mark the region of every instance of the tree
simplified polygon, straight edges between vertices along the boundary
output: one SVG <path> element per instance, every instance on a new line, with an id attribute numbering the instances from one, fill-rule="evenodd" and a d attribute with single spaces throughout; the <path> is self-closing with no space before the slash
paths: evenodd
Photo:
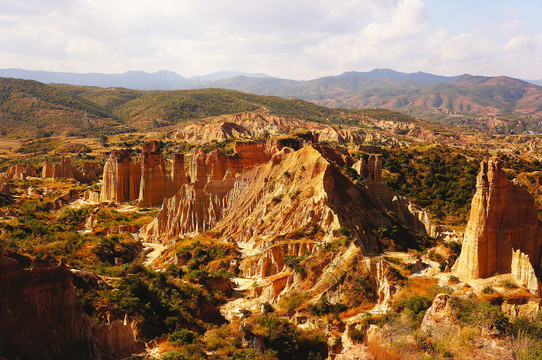
<path id="1" fill-rule="evenodd" d="M 106 147 L 106 146 L 108 142 L 108 137 L 105 135 L 103 134 L 98 137 L 98 142 L 102 145 L 100 146 Z"/>

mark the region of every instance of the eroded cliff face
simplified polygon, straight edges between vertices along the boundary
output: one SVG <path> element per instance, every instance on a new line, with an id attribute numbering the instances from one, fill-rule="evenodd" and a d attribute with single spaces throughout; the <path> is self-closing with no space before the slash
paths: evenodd
<path id="1" fill-rule="evenodd" d="M 0 357 L 11 358 L 46 359 L 72 358 L 83 359 L 119 359 L 144 350 L 143 344 L 135 340 L 131 324 L 120 321 L 107 325 L 99 326 L 82 311 L 76 298 L 70 274 L 65 265 L 33 264 L 26 258 L 12 255 L 8 256 L 0 254 L 0 324 Z"/>
<path id="2" fill-rule="evenodd" d="M 171 195 L 172 189 L 171 180 L 167 177 L 164 158 L 156 141 L 152 141 L 143 145 L 143 150 L 141 156 L 141 176 L 138 203 L 138 206 L 143 207 L 155 206 L 160 205 L 166 196 Z"/>
<path id="3" fill-rule="evenodd" d="M 275 136 L 285 134 L 292 130 L 297 130 L 303 128 L 313 128 L 314 124 L 307 121 L 282 118 L 278 116 L 269 114 L 258 114 L 251 112 L 244 112 L 236 114 L 220 116 L 205 124 L 195 124 L 184 126 L 179 129 L 172 132 L 169 136 L 173 138 L 195 144 L 202 144 L 214 141 L 223 141 L 228 139 L 237 138 L 255 139 L 265 137 L 270 135 Z"/>
<path id="4" fill-rule="evenodd" d="M 453 268 L 454 273 L 469 279 L 491 276 L 496 273 L 511 273 L 512 257 L 513 251 L 520 250 L 523 254 L 527 255 L 536 275 L 540 277 L 542 273 L 541 253 L 542 245 L 542 229 L 533 198 L 519 182 L 508 180 L 500 162 L 492 160 L 482 162 L 480 172 L 477 179 L 477 189 L 472 201 L 470 218 L 465 231 L 461 254 Z"/>
<path id="5" fill-rule="evenodd" d="M 57 164 L 51 164 L 47 159 L 43 163 L 41 177 L 44 179 L 52 179 L 61 178 L 74 179 L 81 182 L 87 183 L 97 181 L 99 176 L 103 173 L 103 168 L 97 163 L 89 162 L 85 162 L 81 168 L 72 165 L 70 159 L 64 158 Z"/>
<path id="6" fill-rule="evenodd" d="M 124 150 L 113 151 L 110 156 L 104 168 L 103 183 L 100 196 L 101 202 L 125 202 L 137 199 L 138 206 L 143 207 L 157 206 L 161 205 L 164 199 L 176 193 L 187 180 L 184 168 L 184 156 L 180 154 L 174 154 L 171 173 L 167 175 L 165 161 L 157 141 L 150 141 L 144 145 L 140 159 L 134 163 L 129 152 Z"/>
<path id="7" fill-rule="evenodd" d="M 20 164 L 13 164 L 4 172 L 0 174 L 0 181 L 15 180 L 24 180 L 26 177 L 31 176 L 36 177 L 36 171 L 34 167 L 30 165 Z"/>
<path id="8" fill-rule="evenodd" d="M 141 235 L 151 241 L 167 243 L 179 235 L 212 229 L 222 238 L 237 242 L 255 241 L 286 234 L 306 226 L 318 226 L 328 239 L 335 236 L 341 226 L 351 229 L 365 252 L 377 252 L 376 238 L 370 229 L 392 226 L 392 220 L 385 212 L 389 209 L 380 205 L 385 203 L 394 209 L 409 210 L 401 203 L 394 204 L 392 198 L 397 195 L 380 183 L 372 183 L 367 187 L 357 186 L 341 172 L 342 167 L 347 164 L 352 165 L 352 159 L 346 154 L 325 146 L 311 145 L 296 151 L 285 147 L 267 162 L 233 178 L 226 178 L 222 163 L 218 162 L 216 167 L 205 166 L 198 153 L 192 161 L 198 165 L 191 169 L 194 177 L 194 185 L 186 185 L 173 197 L 167 200 L 156 219 L 143 229 Z M 374 185 L 387 190 L 376 199 Z M 423 225 L 411 214 L 411 223 L 423 230 Z"/>
<path id="9" fill-rule="evenodd" d="M 371 181 L 378 182 L 382 182 L 382 158 L 380 154 L 370 154 L 367 160 L 363 157 L 362 157 L 352 165 L 353 169 L 357 171 L 362 177 Z"/>
<path id="10" fill-rule="evenodd" d="M 103 182 L 99 199 L 103 202 L 125 202 L 137 199 L 139 195 L 141 176 L 141 167 L 139 163 L 133 162 L 131 155 L 127 150 L 113 150 L 104 167 L 103 178 Z"/>
<path id="11" fill-rule="evenodd" d="M 191 183 L 183 183 L 173 196 L 164 201 L 161 210 L 154 221 L 142 229 L 140 236 L 151 239 L 161 239 L 160 242 L 168 242 L 180 234 L 197 233 L 211 229 L 221 218 L 223 209 L 229 204 L 231 196 L 235 194 L 234 188 L 240 189 L 237 177 L 244 172 L 269 160 L 277 150 L 272 144 L 260 142 L 237 143 L 233 154 L 227 155 L 215 150 L 207 154 L 199 149 L 195 150 L 189 165 L 189 171 Z"/>
<path id="12" fill-rule="evenodd" d="M 511 270 L 512 277 L 516 283 L 527 288 L 534 296 L 540 297 L 540 291 L 541 285 L 536 275 L 532 265 L 529 259 L 529 256 L 523 253 L 519 249 L 515 251 L 514 250 L 512 255 Z"/>
<path id="13" fill-rule="evenodd" d="M 290 255 L 297 256 L 301 256 L 312 253 L 315 249 L 317 245 L 315 242 L 286 242 L 273 245 L 266 248 L 258 257 L 248 258 L 241 264 L 240 269 L 242 272 L 244 277 L 260 277 L 262 278 L 272 276 L 287 270 L 287 267 L 284 261 L 285 256 Z"/>
<path id="14" fill-rule="evenodd" d="M 328 126 L 324 128 L 317 131 L 320 141 L 332 142 L 336 142 L 340 144 L 357 143 L 361 143 L 365 142 L 368 135 L 364 133 L 351 131 L 353 130 L 335 128 L 335 127 Z"/>

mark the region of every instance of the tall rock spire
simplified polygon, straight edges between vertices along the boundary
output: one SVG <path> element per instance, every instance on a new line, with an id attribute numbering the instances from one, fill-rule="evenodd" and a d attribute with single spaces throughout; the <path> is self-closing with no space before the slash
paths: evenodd
<path id="1" fill-rule="evenodd" d="M 496 273 L 511 273 L 512 255 L 513 251 L 518 250 L 527 255 L 537 276 L 540 277 L 542 273 L 541 255 L 542 241 L 542 224 L 538 218 L 537 212 L 533 198 L 517 180 L 512 181 L 508 180 L 500 162 L 493 160 L 486 160 L 481 163 L 481 169 L 477 179 L 477 189 L 472 201 L 470 218 L 465 231 L 461 254 L 452 270 L 459 275 L 471 279 L 490 276 Z"/>

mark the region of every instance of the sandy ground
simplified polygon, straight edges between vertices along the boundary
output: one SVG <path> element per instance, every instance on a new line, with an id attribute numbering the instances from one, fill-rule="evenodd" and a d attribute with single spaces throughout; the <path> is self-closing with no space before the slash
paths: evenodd
<path id="1" fill-rule="evenodd" d="M 144 250 L 145 251 L 151 247 L 152 251 L 146 255 L 144 261 L 143 260 L 143 265 L 148 266 L 150 267 L 154 261 L 155 260 L 157 259 L 166 248 L 163 246 L 159 244 L 151 243 L 149 243 L 143 242 Z"/>

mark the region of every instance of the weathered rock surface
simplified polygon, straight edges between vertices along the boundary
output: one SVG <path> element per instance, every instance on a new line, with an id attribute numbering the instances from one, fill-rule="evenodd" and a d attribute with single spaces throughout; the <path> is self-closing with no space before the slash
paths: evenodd
<path id="1" fill-rule="evenodd" d="M 386 213 L 389 204 L 394 210 L 402 208 L 404 204 L 394 203 L 392 199 L 396 194 L 383 185 L 373 182 L 365 187 L 357 186 L 342 173 L 342 168 L 351 158 L 337 150 L 319 145 L 311 145 L 294 152 L 291 148 L 284 148 L 267 162 L 233 178 L 225 178 L 226 170 L 222 162 L 217 161 L 215 166 L 208 166 L 202 154 L 196 154 L 191 165 L 191 174 L 195 185 L 186 185 L 173 197 L 166 201 L 156 219 L 143 229 L 141 235 L 152 242 L 168 242 L 178 235 L 212 229 L 223 238 L 241 241 L 258 240 L 285 234 L 310 225 L 316 225 L 329 237 L 335 236 L 341 226 L 351 229 L 366 252 L 377 252 L 376 239 L 370 229 L 391 226 L 393 221 Z M 410 215 L 412 223 L 422 229 L 423 225 L 414 216 Z M 224 156 L 208 154 L 207 159 Z"/>
<path id="2" fill-rule="evenodd" d="M 0 181 L 15 180 L 24 180 L 27 176 L 31 176 L 36 177 L 36 171 L 34 167 L 30 165 L 20 164 L 12 164 L 4 173 L 0 173 Z"/>
<path id="3" fill-rule="evenodd" d="M 346 129 L 340 129 L 333 127 L 329 126 L 322 129 L 316 130 L 319 136 L 319 140 L 325 142 L 336 142 L 340 144 L 357 143 L 361 143 L 365 142 L 366 134 L 361 133 Z"/>
<path id="4" fill-rule="evenodd" d="M 163 200 L 174 195 L 187 180 L 184 168 L 184 157 L 181 153 L 174 155 L 171 173 L 167 174 L 164 158 L 157 141 L 150 141 L 144 145 L 140 160 L 136 162 L 133 161 L 129 152 L 124 150 L 112 151 L 104 169 L 103 184 L 99 199 L 103 202 L 125 202 L 137 199 L 138 206 L 145 207 L 158 206 L 162 204 Z"/>
<path id="5" fill-rule="evenodd" d="M 316 242 L 291 242 L 289 243 L 280 243 L 269 247 L 259 256 L 255 258 L 249 258 L 241 264 L 240 269 L 245 277 L 268 277 L 279 273 L 287 269 L 284 259 L 286 255 L 302 256 L 306 253 L 312 253 L 316 246 Z"/>
<path id="6" fill-rule="evenodd" d="M 540 299 L 513 298 L 508 298 L 510 299 L 505 299 L 503 303 L 501 304 L 501 308 L 506 315 L 512 318 L 518 317 L 523 318 L 535 319 L 540 309 Z"/>
<path id="7" fill-rule="evenodd" d="M 542 224 L 538 218 L 535 204 L 533 198 L 519 182 L 508 180 L 500 162 L 490 160 L 481 162 L 481 170 L 477 179 L 477 189 L 472 201 L 470 218 L 465 231 L 461 254 L 453 268 L 454 272 L 460 276 L 470 279 L 490 276 L 496 273 L 507 273 L 511 272 L 513 250 L 519 250 L 527 256 L 538 278 L 542 273 L 541 253 L 542 249 Z"/>
<path id="8" fill-rule="evenodd" d="M 382 182 L 382 158 L 380 154 L 370 154 L 367 160 L 362 156 L 352 167 L 364 178 L 370 180 L 368 181 Z"/>
<path id="9" fill-rule="evenodd" d="M 172 187 L 166 173 L 165 163 L 157 141 L 151 141 L 151 142 L 144 144 L 140 162 L 141 164 L 141 176 L 138 203 L 138 206 L 143 207 L 156 206 L 161 204 L 164 198 L 172 195 Z"/>
<path id="10" fill-rule="evenodd" d="M 72 358 L 83 359 L 116 359 L 126 357 L 144 350 L 143 344 L 135 340 L 131 325 L 127 322 L 115 322 L 109 325 L 98 325 L 82 311 L 76 298 L 70 274 L 65 265 L 34 264 L 31 270 L 26 270 L 31 264 L 28 258 L 0 255 L 0 324 L 0 357 L 11 358 L 46 359 Z"/>
<path id="11" fill-rule="evenodd" d="M 92 203 L 99 203 L 100 201 L 100 193 L 94 191 L 88 190 L 86 190 L 83 195 L 83 200 Z"/>
<path id="12" fill-rule="evenodd" d="M 422 332 L 428 332 L 444 334 L 453 331 L 458 331 L 459 327 L 454 322 L 454 317 L 452 313 L 452 309 L 449 303 L 450 296 L 446 294 L 438 294 L 424 316 L 421 326 Z"/>
<path id="13" fill-rule="evenodd" d="M 222 141 L 234 138 L 240 138 L 255 139 L 265 137 L 270 135 L 274 136 L 286 134 L 292 130 L 307 129 L 314 127 L 313 123 L 301 120 L 282 118 L 278 116 L 269 114 L 258 114 L 251 112 L 244 112 L 236 114 L 220 116 L 205 124 L 194 124 L 183 127 L 169 134 L 170 137 L 190 143 L 195 144 L 202 144 L 214 141 Z"/>
<path id="14" fill-rule="evenodd" d="M 69 203 L 78 199 L 79 195 L 78 191 L 74 189 L 70 189 L 52 201 L 45 204 L 46 208 L 50 210 L 58 210 L 63 206 Z"/>
<path id="15" fill-rule="evenodd" d="M 139 195 L 141 176 L 141 167 L 138 163 L 134 163 L 129 152 L 125 150 L 114 150 L 111 154 L 104 167 L 103 180 L 100 196 L 101 202 L 125 202 L 137 199 Z"/>
<path id="16" fill-rule="evenodd" d="M 52 164 L 47 160 L 44 161 L 42 169 L 41 177 L 45 179 L 52 179 L 61 178 L 74 179 L 81 182 L 88 183 L 93 182 L 98 180 L 98 176 L 102 174 L 103 168 L 98 163 L 88 162 L 84 163 L 81 169 L 78 168 L 72 165 L 70 159 L 66 158 L 62 158 L 59 164 Z"/>
<path id="17" fill-rule="evenodd" d="M 513 250 L 511 266 L 511 273 L 513 278 L 515 282 L 522 286 L 525 286 L 529 291 L 529 292 L 538 297 L 540 296 L 540 290 L 541 286 L 540 282 L 537 278 L 531 263 L 528 255 L 522 253 L 520 249 L 515 251 Z"/>

